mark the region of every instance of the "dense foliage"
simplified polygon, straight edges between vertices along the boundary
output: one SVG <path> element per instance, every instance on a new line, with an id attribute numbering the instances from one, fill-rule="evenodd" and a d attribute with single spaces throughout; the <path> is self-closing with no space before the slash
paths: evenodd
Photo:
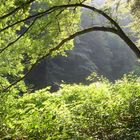
<path id="1" fill-rule="evenodd" d="M 12 87 L 12 92 L 20 91 L 25 92 L 27 88 L 24 83 L 24 79 L 34 68 L 39 62 L 49 56 L 55 56 L 59 54 L 65 55 L 65 51 L 73 48 L 73 44 L 72 40 L 76 37 L 85 33 L 93 31 L 97 31 L 110 32 L 115 34 L 119 36 L 135 53 L 140 58 L 140 50 L 130 38 L 124 32 L 120 25 L 116 21 L 116 15 L 111 15 L 109 4 L 98 9 L 93 6 L 89 6 L 89 0 L 41 0 L 19 0 L 21 1 L 13 0 L 9 0 L 7 1 L 2 1 L 0 7 L 0 68 L 0 93 Z M 95 15 L 102 16 L 105 20 L 103 26 L 102 23 L 97 26 L 93 25 L 85 29 L 85 27 L 81 27 L 80 22 L 80 18 L 81 12 L 80 12 L 83 7 L 92 11 L 90 14 L 93 18 L 97 16 Z"/>
<path id="2" fill-rule="evenodd" d="M 107 80 L 99 81 L 89 85 L 76 84 L 72 85 L 61 85 L 59 90 L 52 94 L 48 88 L 43 89 L 32 93 L 31 88 L 27 85 L 26 85 L 24 80 L 32 71 L 36 66 L 39 63 L 46 58 L 60 54 L 61 55 L 65 55 L 65 51 L 73 48 L 73 39 L 78 36 L 93 31 L 110 32 L 120 37 L 129 47 L 135 54 L 136 56 L 140 58 L 140 51 L 138 47 L 125 32 L 124 28 L 117 22 L 116 15 L 111 15 L 111 7 L 102 7 L 101 10 L 89 5 L 89 0 L 5 0 L 1 0 L 0 9 L 0 139 L 4 140 L 12 139 L 39 140 L 50 139 L 54 140 L 65 139 L 113 139 L 140 139 L 140 130 L 139 126 L 140 122 L 140 86 L 139 79 L 129 76 L 128 78 L 124 77 L 124 79 L 113 84 L 108 82 Z M 81 27 L 80 21 L 81 11 L 83 7 L 92 10 L 92 16 L 101 15 L 105 20 L 105 24 L 96 25 L 87 28 Z"/>
<path id="3" fill-rule="evenodd" d="M 140 120 L 140 84 L 139 79 L 131 76 L 126 77 L 121 80 L 117 81 L 114 84 L 110 83 L 106 80 L 101 80 L 95 83 L 86 86 L 84 85 L 62 85 L 60 90 L 52 94 L 50 93 L 48 88 L 38 91 L 33 94 L 26 94 L 22 97 L 10 95 L 1 96 L 2 103 L 0 115 L 0 135 L 2 140 L 10 138 L 17 139 L 31 139 L 36 140 L 40 139 L 42 140 L 49 139 L 53 140 L 66 139 L 79 139 L 83 140 L 88 139 L 102 139 L 106 140 L 110 139 L 117 140 L 125 140 L 140 139 L 140 126 L 139 128 Z"/>
<path id="4" fill-rule="evenodd" d="M 38 13 L 45 11 L 50 7 L 68 4 L 68 1 L 62 0 L 61 1 L 57 0 L 53 1 L 49 0 L 42 0 L 34 2 L 33 0 L 23 0 L 19 1 L 11 0 L 6 1 L 2 1 L 0 7 L 0 47 L 0 68 L 1 66 L 0 73 L 0 90 L 2 90 L 15 81 L 19 78 L 23 77 L 25 71 L 31 69 L 32 65 L 35 65 L 39 59 L 41 59 L 46 56 L 50 49 L 54 48 L 65 38 L 77 31 L 80 16 L 79 12 L 79 8 L 74 9 L 76 10 L 64 8 L 57 9 L 35 16 Z M 63 44 L 63 47 L 54 51 L 50 55 L 63 54 L 64 50 L 71 49 L 72 47 L 72 41 L 67 43 Z M 25 86 L 23 81 L 18 83 L 17 87 L 23 90 L 21 87 Z M 78 2 L 78 0 L 74 0 L 72 3 Z M 5 16 L 10 13 L 12 13 L 8 16 Z M 32 3 L 34 4 L 29 4 L 28 2 Z M 20 8 L 17 10 L 15 9 Z M 73 13 L 76 12 L 76 14 Z"/>

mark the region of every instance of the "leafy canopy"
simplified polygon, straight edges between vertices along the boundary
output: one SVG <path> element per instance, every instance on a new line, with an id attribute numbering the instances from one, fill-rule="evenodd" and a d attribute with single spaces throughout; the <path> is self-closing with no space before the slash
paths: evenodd
<path id="1" fill-rule="evenodd" d="M 39 62 L 49 56 L 55 56 L 59 54 L 65 55 L 65 50 L 72 49 L 73 45 L 72 40 L 76 37 L 85 33 L 93 31 L 101 31 L 114 33 L 124 40 L 128 46 L 132 49 L 137 56 L 140 57 L 140 51 L 138 47 L 131 40 L 115 20 L 110 14 L 107 9 L 103 6 L 102 10 L 96 8 L 96 7 L 88 5 L 89 0 L 26 0 L 8 0 L 6 1 L 2 1 L 0 7 L 0 68 L 0 91 L 2 92 L 6 91 L 10 89 L 13 90 L 15 89 L 14 93 L 19 91 L 22 92 L 26 92 L 26 87 L 23 80 L 34 68 Z M 103 17 L 110 23 L 104 26 L 100 25 L 81 30 L 80 23 L 81 7 L 89 9 L 93 12 L 95 12 Z M 27 72 L 25 75 L 25 70 Z"/>
<path id="2" fill-rule="evenodd" d="M 31 17 L 31 16 L 44 11 L 48 9 L 48 7 L 63 5 L 70 3 L 70 2 L 63 0 L 43 0 L 35 1 L 35 3 L 31 4 L 32 0 L 9 0 L 7 1 L 2 1 L 0 7 L 0 63 L 0 81 L 1 83 L 0 90 L 7 86 L 16 79 L 23 76 L 23 71 L 30 68 L 32 63 L 34 63 L 43 56 L 47 54 L 51 48 L 55 47 L 60 41 L 77 31 L 79 27 L 80 13 L 80 8 L 66 8 L 56 9 L 45 13 L 38 16 Z M 65 50 L 73 48 L 72 42 L 67 42 L 61 49 L 57 49 L 52 55 L 54 56 L 57 54 L 63 54 Z M 73 0 L 72 3 L 81 2 L 78 0 Z M 22 20 L 24 22 L 18 22 Z M 19 87 L 22 91 L 22 87 Z M 10 12 L 11 14 L 7 16 Z"/>

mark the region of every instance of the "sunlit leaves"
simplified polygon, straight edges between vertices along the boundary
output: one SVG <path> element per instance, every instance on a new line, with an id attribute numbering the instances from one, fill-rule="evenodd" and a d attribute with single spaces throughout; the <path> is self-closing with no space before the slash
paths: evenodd
<path id="1" fill-rule="evenodd" d="M 23 73 L 25 69 L 27 69 L 40 58 L 50 51 L 50 49 L 55 47 L 65 38 L 69 36 L 75 32 L 79 29 L 80 13 L 80 9 L 78 8 L 67 9 L 67 8 L 62 9 L 53 11 L 47 14 L 47 13 L 36 18 L 32 18 L 24 21 L 28 16 L 31 16 L 39 12 L 43 12 L 49 8 L 55 6 L 64 5 L 69 4 L 69 1 L 62 0 L 58 1 L 44 0 L 36 2 L 32 4 L 25 4 L 30 1 L 26 1 L 22 0 L 18 1 L 11 0 L 13 1 L 3 1 L 0 7 L 1 9 L 4 8 L 0 12 L 1 17 L 3 17 L 0 22 L 0 59 L 1 63 L 0 66 L 1 68 L 0 73 L 3 77 L 12 77 L 12 79 L 16 79 L 18 77 Z M 52 54 L 53 56 L 59 54 L 65 54 L 65 50 L 71 49 L 73 46 L 73 42 L 69 43 L 65 43 L 62 47 Z M 70 2 L 74 4 L 81 1 L 75 0 Z M 23 22 L 18 22 L 21 20 Z M 10 82 L 12 81 L 14 80 L 10 80 Z M 11 13 L 8 15 L 6 14 Z M 16 12 L 11 12 L 14 11 Z"/>
<path id="2" fill-rule="evenodd" d="M 25 94 L 24 96 L 20 97 L 13 95 L 0 96 L 0 99 L 4 101 L 0 112 L 1 117 L 0 121 L 4 123 L 0 125 L 0 133 L 3 138 L 7 136 L 10 138 L 16 138 L 39 139 L 84 139 L 108 139 L 110 138 L 119 140 L 124 138 L 133 138 L 140 139 L 139 127 L 140 119 L 139 120 L 140 110 L 140 84 L 137 78 L 130 75 L 127 78 L 126 75 L 123 79 L 118 81 L 114 84 L 110 83 L 105 83 L 100 81 L 89 85 L 76 84 L 70 85 L 61 85 L 61 89 L 55 93 L 51 94 L 49 91 L 49 88 L 37 91 L 32 94 Z"/>

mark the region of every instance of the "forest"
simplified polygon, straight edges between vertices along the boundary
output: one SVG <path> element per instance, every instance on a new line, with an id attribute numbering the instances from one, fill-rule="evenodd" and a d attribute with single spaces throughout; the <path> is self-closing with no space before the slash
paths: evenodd
<path id="1" fill-rule="evenodd" d="M 5 0 L 1 0 L 0 3 L 0 140 L 140 140 L 140 0 Z"/>

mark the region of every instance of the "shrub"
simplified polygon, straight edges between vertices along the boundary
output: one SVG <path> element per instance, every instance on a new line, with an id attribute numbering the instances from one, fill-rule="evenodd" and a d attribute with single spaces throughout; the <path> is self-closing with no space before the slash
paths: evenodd
<path id="1" fill-rule="evenodd" d="M 70 139 L 81 140 L 99 139 L 104 140 L 125 140 L 140 139 L 140 84 L 137 78 L 129 76 L 127 78 L 125 77 L 121 80 L 117 81 L 113 84 L 106 81 L 101 81 L 93 83 L 89 85 L 76 84 L 70 85 L 61 85 L 62 88 L 58 91 L 52 94 L 51 94 L 47 88 L 36 92 L 32 94 L 26 94 L 22 97 L 10 95 L 1 96 L 0 100 L 4 100 L 3 101 L 0 107 L 1 110 L 0 115 L 0 133 L 1 139 L 16 139 L 43 140 L 47 139 L 48 140 Z"/>

